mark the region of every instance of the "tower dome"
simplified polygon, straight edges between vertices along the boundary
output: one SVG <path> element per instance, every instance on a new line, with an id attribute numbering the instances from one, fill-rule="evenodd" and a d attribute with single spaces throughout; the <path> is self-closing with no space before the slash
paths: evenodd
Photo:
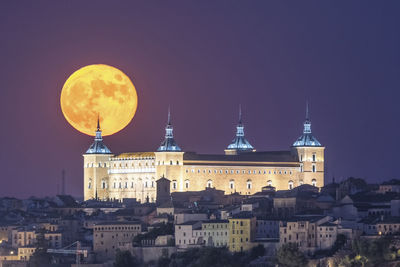
<path id="1" fill-rule="evenodd" d="M 320 142 L 312 135 L 311 128 L 311 121 L 309 118 L 309 111 L 308 104 L 307 102 L 306 109 L 306 119 L 304 123 L 304 125 L 303 134 L 293 143 L 293 147 L 301 147 L 305 146 L 312 147 L 318 147 L 322 146 Z"/>
<path id="2" fill-rule="evenodd" d="M 231 145 L 230 143 L 225 151 L 226 154 L 236 154 L 239 152 L 249 152 L 254 151 L 254 148 L 245 137 L 244 132 L 244 126 L 242 122 L 242 116 L 241 107 L 239 107 L 239 120 L 236 129 L 237 129 L 235 138 L 233 139 Z"/>
<path id="3" fill-rule="evenodd" d="M 97 126 L 96 135 L 93 143 L 86 152 L 85 154 L 112 154 L 110 150 L 108 148 L 103 142 L 103 139 L 101 134 L 102 132 L 100 126 L 100 119 L 98 118 L 97 122 Z"/>
<path id="4" fill-rule="evenodd" d="M 170 113 L 170 109 L 168 109 L 168 120 L 167 125 L 165 129 L 166 132 L 164 141 L 161 144 L 157 150 L 157 151 L 161 152 L 162 151 L 173 152 L 177 152 L 181 151 L 181 149 L 177 144 L 174 139 L 173 134 L 173 128 L 171 122 Z"/>

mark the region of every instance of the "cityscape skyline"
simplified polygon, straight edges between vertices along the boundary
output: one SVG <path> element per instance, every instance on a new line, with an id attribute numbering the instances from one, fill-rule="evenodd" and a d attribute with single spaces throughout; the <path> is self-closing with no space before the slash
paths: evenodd
<path id="1" fill-rule="evenodd" d="M 94 7 L 91 3 L 21 3 L 9 2 L 0 4 L 0 21 L 2 70 L 0 74 L 0 116 L 3 126 L 0 136 L 2 141 L 1 164 L 2 169 L 0 195 L 21 197 L 55 195 L 60 184 L 62 169 L 66 170 L 66 189 L 68 194 L 83 196 L 82 155 L 91 144 L 92 138 L 76 131 L 64 120 L 59 104 L 61 89 L 68 76 L 79 68 L 89 64 L 104 63 L 121 69 L 132 79 L 138 94 L 138 108 L 132 122 L 121 132 L 103 139 L 114 154 L 131 151 L 155 151 L 163 139 L 167 108 L 170 104 L 175 138 L 184 151 L 221 154 L 234 137 L 239 103 L 241 105 L 247 140 L 259 151 L 287 150 L 301 133 L 306 101 L 310 101 L 310 117 L 313 124 L 313 132 L 326 148 L 326 184 L 334 178 L 360 177 L 376 183 L 398 177 L 396 166 L 400 108 L 396 101 L 400 95 L 400 35 L 397 30 L 400 20 L 397 14 L 399 3 L 389 2 L 377 6 L 370 3 L 336 3 L 290 4 L 255 1 L 252 5 L 217 3 L 211 5 L 196 3 L 153 4 L 149 3 L 116 3 L 111 9 L 105 1 L 98 1 Z"/>

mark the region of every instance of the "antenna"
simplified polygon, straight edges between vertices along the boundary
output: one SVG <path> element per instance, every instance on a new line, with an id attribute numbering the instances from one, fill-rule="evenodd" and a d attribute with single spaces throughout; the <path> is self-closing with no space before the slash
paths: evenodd
<path id="1" fill-rule="evenodd" d="M 61 173 L 61 195 L 65 195 L 66 194 L 65 189 L 66 189 L 65 185 L 65 181 L 66 171 L 63 169 Z"/>

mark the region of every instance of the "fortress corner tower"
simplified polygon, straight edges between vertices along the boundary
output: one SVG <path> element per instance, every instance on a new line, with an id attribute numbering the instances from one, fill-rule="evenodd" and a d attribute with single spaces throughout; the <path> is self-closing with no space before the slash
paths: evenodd
<path id="1" fill-rule="evenodd" d="M 171 186 L 171 192 L 182 191 L 183 181 L 183 155 L 184 153 L 174 140 L 173 131 L 173 127 L 171 121 L 170 110 L 168 110 L 168 119 L 167 124 L 165 130 L 165 138 L 155 153 L 156 171 L 156 177 L 166 177 L 172 181 Z M 177 186 L 180 185 L 180 188 Z"/>
<path id="2" fill-rule="evenodd" d="M 94 199 L 98 199 L 105 200 L 109 198 L 108 189 L 109 181 L 108 172 L 110 157 L 113 156 L 110 150 L 104 145 L 103 140 L 101 133 L 100 122 L 98 118 L 96 133 L 93 144 L 89 148 L 83 156 L 84 158 L 84 200 Z"/>
<path id="3" fill-rule="evenodd" d="M 306 110 L 306 119 L 304 125 L 303 134 L 296 140 L 292 146 L 292 152 L 296 154 L 300 163 L 300 170 L 299 177 L 300 183 L 310 184 L 314 186 L 320 187 L 324 187 L 324 152 L 325 148 L 321 144 L 312 134 L 311 127 L 311 121 L 309 117 L 309 111 L 307 103 Z"/>

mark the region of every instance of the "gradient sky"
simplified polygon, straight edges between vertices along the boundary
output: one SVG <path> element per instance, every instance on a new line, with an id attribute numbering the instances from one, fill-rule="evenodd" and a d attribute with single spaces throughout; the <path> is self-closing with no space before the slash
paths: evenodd
<path id="1" fill-rule="evenodd" d="M 105 142 L 114 153 L 137 151 L 154 151 L 163 139 L 168 105 L 171 105 L 172 118 L 176 140 L 185 151 L 196 151 L 200 153 L 221 153 L 233 138 L 238 115 L 238 104 L 242 105 L 246 136 L 258 151 L 273 150 L 287 150 L 301 133 L 306 100 L 310 101 L 310 109 L 313 133 L 326 148 L 327 178 L 363 177 L 375 182 L 398 177 L 400 127 L 400 1 L 209 1 L 0 1 L 0 143 L 0 196 L 14 196 L 19 197 L 56 195 L 63 167 L 67 173 L 67 192 L 76 196 L 83 196 L 83 154 L 92 142 L 92 137 L 83 135 L 71 127 L 62 115 L 59 102 L 61 89 L 68 76 L 82 66 L 97 63 L 109 64 L 123 70 L 132 80 L 137 88 L 139 100 L 137 112 L 132 122 L 121 132 L 105 138 Z"/>

